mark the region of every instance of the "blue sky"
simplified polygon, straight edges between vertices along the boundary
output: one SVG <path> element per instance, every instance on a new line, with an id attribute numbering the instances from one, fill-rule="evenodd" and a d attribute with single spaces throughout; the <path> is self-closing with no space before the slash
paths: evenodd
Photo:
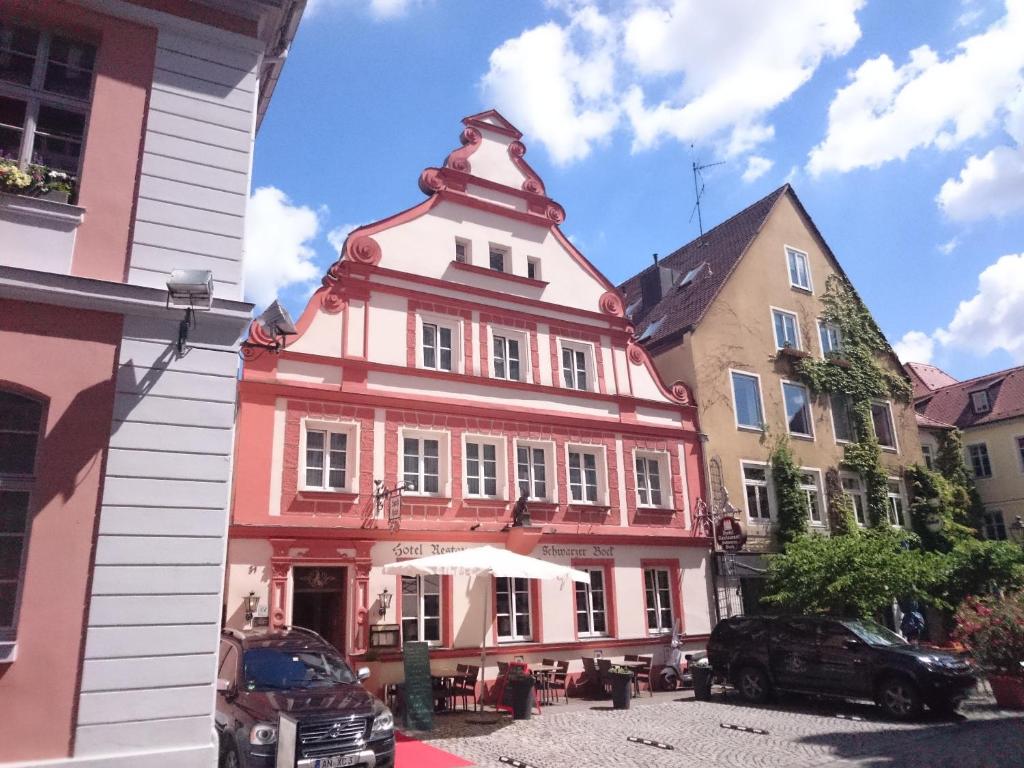
<path id="1" fill-rule="evenodd" d="M 247 293 L 259 305 L 278 294 L 296 315 L 332 260 L 347 228 L 386 216 L 422 200 L 416 181 L 423 167 L 439 164 L 456 144 L 462 117 L 494 106 L 523 130 L 529 159 L 568 214 L 563 228 L 612 282 L 620 281 L 697 235 L 690 160 L 725 162 L 705 173 L 704 225 L 715 224 L 789 180 L 886 333 L 905 359 L 930 360 L 961 379 L 1024 361 L 1024 0 L 899 0 L 781 0 L 776 3 L 688 0 L 463 2 L 459 0 L 315 0 L 307 10 L 256 144 L 248 252 Z"/>

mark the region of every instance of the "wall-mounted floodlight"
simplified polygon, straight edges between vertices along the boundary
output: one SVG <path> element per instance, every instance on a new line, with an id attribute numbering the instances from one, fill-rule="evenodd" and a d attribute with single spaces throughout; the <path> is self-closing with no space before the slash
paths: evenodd
<path id="1" fill-rule="evenodd" d="M 167 307 L 185 307 L 185 318 L 180 322 L 177 346 L 179 355 L 183 354 L 186 347 L 189 331 L 196 325 L 195 310 L 209 311 L 212 307 L 213 295 L 213 276 L 210 270 L 173 270 L 166 283 L 168 292 Z"/>
<path id="2" fill-rule="evenodd" d="M 298 333 L 290 315 L 277 299 L 253 321 L 259 331 L 255 338 L 266 337 L 269 341 L 262 343 L 258 341 L 249 340 L 242 343 L 243 350 L 251 350 L 255 349 L 269 350 L 277 354 L 284 348 L 287 336 L 294 335 Z"/>

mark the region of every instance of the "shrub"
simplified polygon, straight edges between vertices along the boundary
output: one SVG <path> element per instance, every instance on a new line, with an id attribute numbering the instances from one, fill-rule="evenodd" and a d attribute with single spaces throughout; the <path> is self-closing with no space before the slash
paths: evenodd
<path id="1" fill-rule="evenodd" d="M 1024 676 L 1021 662 L 1024 658 L 1024 592 L 1017 591 L 1001 598 L 997 597 L 967 598 L 957 610 L 954 638 L 966 646 L 979 666 L 990 674 Z"/>

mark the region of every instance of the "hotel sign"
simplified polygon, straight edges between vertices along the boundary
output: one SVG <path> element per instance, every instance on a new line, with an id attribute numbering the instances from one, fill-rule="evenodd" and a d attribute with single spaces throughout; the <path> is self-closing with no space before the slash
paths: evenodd
<path id="1" fill-rule="evenodd" d="M 543 545 L 541 549 L 541 556 L 547 558 L 610 558 L 615 556 L 615 545 L 603 546 L 599 545 L 573 546 L 565 546 Z"/>
<path id="2" fill-rule="evenodd" d="M 417 558 L 463 551 L 472 548 L 461 544 L 421 542 L 397 542 L 391 549 L 395 559 L 404 559 Z"/>

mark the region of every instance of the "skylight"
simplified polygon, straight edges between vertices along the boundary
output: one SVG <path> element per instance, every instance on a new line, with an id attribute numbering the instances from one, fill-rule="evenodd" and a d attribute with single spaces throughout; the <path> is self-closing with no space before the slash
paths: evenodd
<path id="1" fill-rule="evenodd" d="M 661 318 L 649 324 L 637 339 L 639 341 L 643 341 L 653 336 L 664 322 L 667 316 L 662 316 Z"/>
<path id="2" fill-rule="evenodd" d="M 707 266 L 707 262 L 703 262 L 703 263 L 689 271 L 676 288 L 680 289 L 684 288 L 694 281 Z"/>
<path id="3" fill-rule="evenodd" d="M 632 318 L 636 312 L 642 305 L 642 299 L 639 299 L 626 307 L 625 313 L 628 318 Z"/>

